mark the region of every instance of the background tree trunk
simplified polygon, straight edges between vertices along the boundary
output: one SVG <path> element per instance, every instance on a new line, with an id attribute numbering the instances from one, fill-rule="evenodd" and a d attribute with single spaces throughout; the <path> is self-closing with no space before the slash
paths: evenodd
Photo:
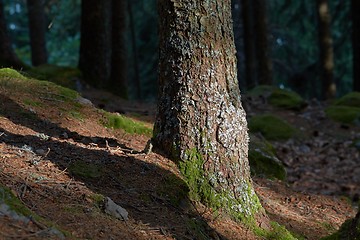
<path id="1" fill-rule="evenodd" d="M 245 64 L 245 71 L 246 85 L 247 89 L 251 89 L 257 85 L 256 80 L 257 76 L 256 75 L 256 68 L 254 38 L 254 31 L 252 15 L 253 9 L 252 4 L 253 2 L 249 0 L 241 0 L 242 8 L 243 27 L 244 31 L 244 42 Z M 271 84 L 271 79 L 270 82 Z"/>
<path id="2" fill-rule="evenodd" d="M 176 161 L 189 186 L 191 197 L 201 201 L 211 207 L 216 208 L 221 208 L 237 219 L 253 219 L 257 213 L 262 212 L 262 208 L 252 186 L 248 161 L 248 138 L 246 117 L 240 101 L 240 93 L 237 80 L 236 61 L 231 18 L 231 5 L 230 0 L 216 1 L 198 1 L 180 0 L 174 2 L 166 0 L 159 0 L 160 27 L 159 89 L 158 107 L 154 130 L 154 146 L 160 149 Z"/>
<path id="3" fill-rule="evenodd" d="M 4 7 L 3 0 L 0 0 L 0 67 L 12 67 L 17 69 L 21 69 L 25 67 L 25 66 L 19 59 L 14 52 L 11 45 L 11 41 L 8 34 L 6 21 L 4 13 Z"/>
<path id="4" fill-rule="evenodd" d="M 318 27 L 320 57 L 319 55 L 320 67 L 320 71 L 322 86 L 322 99 L 330 99 L 336 97 L 336 86 L 334 80 L 334 61 L 333 44 L 333 40 L 331 34 L 331 30 L 330 26 L 331 22 L 330 10 L 329 9 L 328 0 L 316 0 L 317 5 Z"/>
<path id="5" fill-rule="evenodd" d="M 272 78 L 272 63 L 270 55 L 270 51 L 268 41 L 267 18 L 266 6 L 267 2 L 264 0 L 252 0 L 253 7 L 252 5 L 254 20 L 254 29 L 255 49 L 257 58 L 258 74 L 258 84 L 264 85 L 271 85 L 273 81 Z"/>
<path id="6" fill-rule="evenodd" d="M 84 81 L 95 87 L 102 88 L 106 87 L 110 79 L 111 63 L 111 1 L 85 0 L 81 3 L 82 16 L 81 14 L 81 41 L 80 46 L 79 67 L 82 72 Z"/>
<path id="7" fill-rule="evenodd" d="M 125 33 L 127 24 L 126 25 L 126 20 L 127 0 L 112 0 L 112 44 L 111 67 L 111 76 L 108 88 L 110 91 L 124 98 L 128 98 L 127 87 L 127 65 Z"/>
<path id="8" fill-rule="evenodd" d="M 46 46 L 46 18 L 44 10 L 44 0 L 27 0 L 28 15 L 29 23 L 30 42 L 31 50 L 31 54 L 32 66 L 36 66 L 47 63 L 48 56 Z"/>
<path id="9" fill-rule="evenodd" d="M 352 33 L 353 55 L 353 90 L 355 91 L 359 91 L 360 93 L 360 13 L 360 1 L 358 0 L 351 0 L 352 18 Z"/>

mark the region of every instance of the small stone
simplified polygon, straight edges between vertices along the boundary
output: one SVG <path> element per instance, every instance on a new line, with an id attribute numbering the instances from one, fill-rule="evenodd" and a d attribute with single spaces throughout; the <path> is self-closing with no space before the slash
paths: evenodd
<path id="1" fill-rule="evenodd" d="M 115 203 L 108 197 L 106 197 L 105 202 L 105 213 L 106 213 L 117 218 L 121 220 L 127 221 L 128 219 L 128 212 L 123 208 Z"/>
<path id="2" fill-rule="evenodd" d="M 46 151 L 42 149 L 36 149 L 35 152 L 37 154 L 43 156 L 46 154 Z"/>

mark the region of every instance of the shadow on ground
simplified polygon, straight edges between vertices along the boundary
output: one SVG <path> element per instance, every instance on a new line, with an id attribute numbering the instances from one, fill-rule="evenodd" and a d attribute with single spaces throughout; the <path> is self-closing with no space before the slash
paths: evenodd
<path id="1" fill-rule="evenodd" d="M 121 144 L 116 139 L 94 138 L 79 135 L 46 120 L 42 120 L 36 114 L 25 109 L 4 95 L 0 95 L 0 115 L 19 125 L 26 127 L 50 137 L 47 141 L 35 135 L 21 135 L 12 133 L 12 130 L 0 126 L 0 142 L 10 146 L 21 148 L 25 145 L 35 150 L 42 149 L 49 151 L 42 161 L 50 161 L 70 177 L 73 182 L 53 185 L 40 181 L 29 184 L 28 179 L 19 180 L 14 174 L 15 181 L 24 181 L 27 186 L 28 195 L 24 194 L 22 200 L 36 212 L 66 229 L 76 221 L 86 221 L 85 225 L 77 222 L 79 228 L 87 228 L 87 234 L 75 234 L 76 237 L 103 236 L 103 231 L 122 231 L 117 228 L 113 229 L 105 224 L 114 221 L 121 221 L 114 218 L 98 226 L 98 219 L 92 223 L 93 214 L 85 213 L 85 219 L 82 215 L 85 209 L 78 213 L 78 219 L 71 218 L 60 212 L 46 212 L 46 200 L 61 204 L 59 206 L 79 204 L 86 204 L 87 195 L 81 192 L 81 184 L 90 189 L 95 193 L 109 197 L 118 204 L 128 210 L 130 219 L 128 223 L 120 223 L 130 234 L 142 231 L 141 226 L 146 230 L 157 231 L 158 236 L 173 237 L 180 239 L 211 239 L 214 234 L 220 239 L 226 239 L 211 228 L 186 198 L 187 188 L 185 182 L 173 173 L 155 164 L 150 164 L 143 160 L 147 157 L 160 157 L 155 154 L 148 156 L 140 154 Z M 38 203 L 29 197 L 35 194 L 44 195 Z M 106 148 L 116 149 L 118 147 L 123 151 L 119 154 L 115 154 Z M 113 237 L 124 237 L 115 232 Z M 72 226 L 71 232 L 75 232 L 77 227 Z M 100 217 L 109 220 L 109 217 Z M 66 133 L 66 137 L 60 138 Z"/>

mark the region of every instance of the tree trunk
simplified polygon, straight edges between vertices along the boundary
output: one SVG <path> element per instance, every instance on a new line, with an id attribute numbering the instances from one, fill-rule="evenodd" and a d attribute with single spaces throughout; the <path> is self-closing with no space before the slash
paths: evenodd
<path id="1" fill-rule="evenodd" d="M 266 6 L 267 2 L 264 0 L 252 0 L 253 7 L 252 5 L 254 19 L 255 45 L 255 49 L 257 58 L 258 72 L 258 84 L 265 85 L 271 85 L 273 81 L 272 78 L 272 64 L 269 47 L 268 41 L 267 20 L 267 13 Z"/>
<path id="2" fill-rule="evenodd" d="M 21 69 L 25 67 L 26 67 L 19 59 L 14 52 L 11 45 L 11 41 L 8 34 L 6 21 L 4 13 L 4 7 L 3 0 L 0 0 L 0 67 L 12 67 L 16 69 Z"/>
<path id="3" fill-rule="evenodd" d="M 252 15 L 253 9 L 251 0 L 241 0 L 242 8 L 243 25 L 244 31 L 244 43 L 245 65 L 245 73 L 246 85 L 247 89 L 251 89 L 257 85 L 256 80 L 256 68 L 254 38 L 254 31 Z M 270 82 L 271 84 L 271 79 Z"/>
<path id="4" fill-rule="evenodd" d="M 127 87 L 127 69 L 126 46 L 125 36 L 126 26 L 126 20 L 127 0 L 112 0 L 112 44 L 111 67 L 111 76 L 108 88 L 110 91 L 124 98 L 128 98 Z"/>
<path id="5" fill-rule="evenodd" d="M 131 38 L 132 52 L 133 63 L 134 71 L 134 77 L 135 89 L 136 99 L 140 99 L 142 98 L 141 93 L 141 88 L 139 72 L 139 67 L 138 54 L 136 40 L 135 26 L 133 12 L 132 5 L 133 3 L 129 1 L 128 4 L 128 9 L 130 25 Z"/>
<path id="6" fill-rule="evenodd" d="M 31 52 L 32 66 L 36 66 L 47 63 L 48 57 L 46 47 L 46 18 L 44 10 L 44 0 L 27 0 L 28 15 L 29 23 L 30 42 L 31 48 Z"/>
<path id="7" fill-rule="evenodd" d="M 231 5 L 230 0 L 215 1 L 189 0 L 179 0 L 175 2 L 167 0 L 159 0 L 160 25 L 159 30 L 160 37 L 159 82 L 159 93 L 157 114 L 154 129 L 153 145 L 171 157 L 177 163 L 188 184 L 191 198 L 201 201 L 211 207 L 216 209 L 220 208 L 239 220 L 254 220 L 254 216 L 262 216 L 263 211 L 260 203 L 253 189 L 248 162 L 248 138 L 246 117 L 240 99 L 240 93 L 237 80 L 236 61 L 231 18 Z"/>
<path id="8" fill-rule="evenodd" d="M 351 0 L 352 18 L 352 33 L 353 55 L 353 90 L 355 91 L 359 91 L 360 93 L 360 13 L 359 15 L 360 7 L 360 1 L 358 0 Z"/>
<path id="9" fill-rule="evenodd" d="M 319 37 L 320 66 L 320 70 L 322 86 L 322 99 L 330 99 L 336 97 L 336 86 L 334 80 L 334 61 L 333 44 L 333 40 L 331 34 L 331 20 L 329 7 L 328 0 L 317 0 L 318 31 Z"/>
<path id="10" fill-rule="evenodd" d="M 81 8 L 82 12 L 81 17 L 81 41 L 80 46 L 79 67 L 82 72 L 84 81 L 95 87 L 102 88 L 106 87 L 110 79 L 111 63 L 111 18 L 111 1 L 85 0 L 81 2 Z"/>

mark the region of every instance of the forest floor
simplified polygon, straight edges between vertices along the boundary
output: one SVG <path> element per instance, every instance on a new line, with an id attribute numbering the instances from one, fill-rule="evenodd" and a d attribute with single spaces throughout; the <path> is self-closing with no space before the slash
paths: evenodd
<path id="1" fill-rule="evenodd" d="M 113 112 L 118 112 L 142 121 L 151 128 L 154 119 L 155 105 L 126 102 L 106 92 L 91 90 L 83 92 L 83 96 L 91 100 L 94 106 L 80 98 L 73 101 L 62 99 L 48 87 L 25 88 L 8 83 L 0 85 L 0 185 L 7 187 L 31 212 L 32 217 L 22 217 L 5 209 L 1 200 L 6 193 L 0 187 L 0 239 L 229 239 L 261 239 L 245 226 L 226 217 L 212 212 L 200 204 L 185 200 L 177 202 L 179 192 L 185 184 L 173 162 L 161 155 L 153 152 L 146 154 L 142 152 L 150 136 L 127 133 L 120 129 L 116 130 L 103 127 L 104 112 L 97 107 Z M 294 139 L 284 142 L 272 142 L 276 148 L 279 159 L 285 164 L 288 174 L 287 182 L 253 177 L 255 190 L 271 219 L 283 225 L 300 239 L 319 239 L 335 231 L 345 220 L 354 216 L 357 210 L 351 203 L 358 200 L 360 191 L 360 176 L 359 151 L 351 145 L 351 140 L 359 136 L 359 128 L 337 124 L 323 116 L 324 104 L 315 101 L 299 113 L 274 109 L 262 102 L 249 102 L 248 116 L 261 112 L 274 112 L 296 126 L 307 135 L 302 139 Z M 107 196 L 129 212 L 129 220 L 123 221 L 104 213 L 102 199 Z"/>

